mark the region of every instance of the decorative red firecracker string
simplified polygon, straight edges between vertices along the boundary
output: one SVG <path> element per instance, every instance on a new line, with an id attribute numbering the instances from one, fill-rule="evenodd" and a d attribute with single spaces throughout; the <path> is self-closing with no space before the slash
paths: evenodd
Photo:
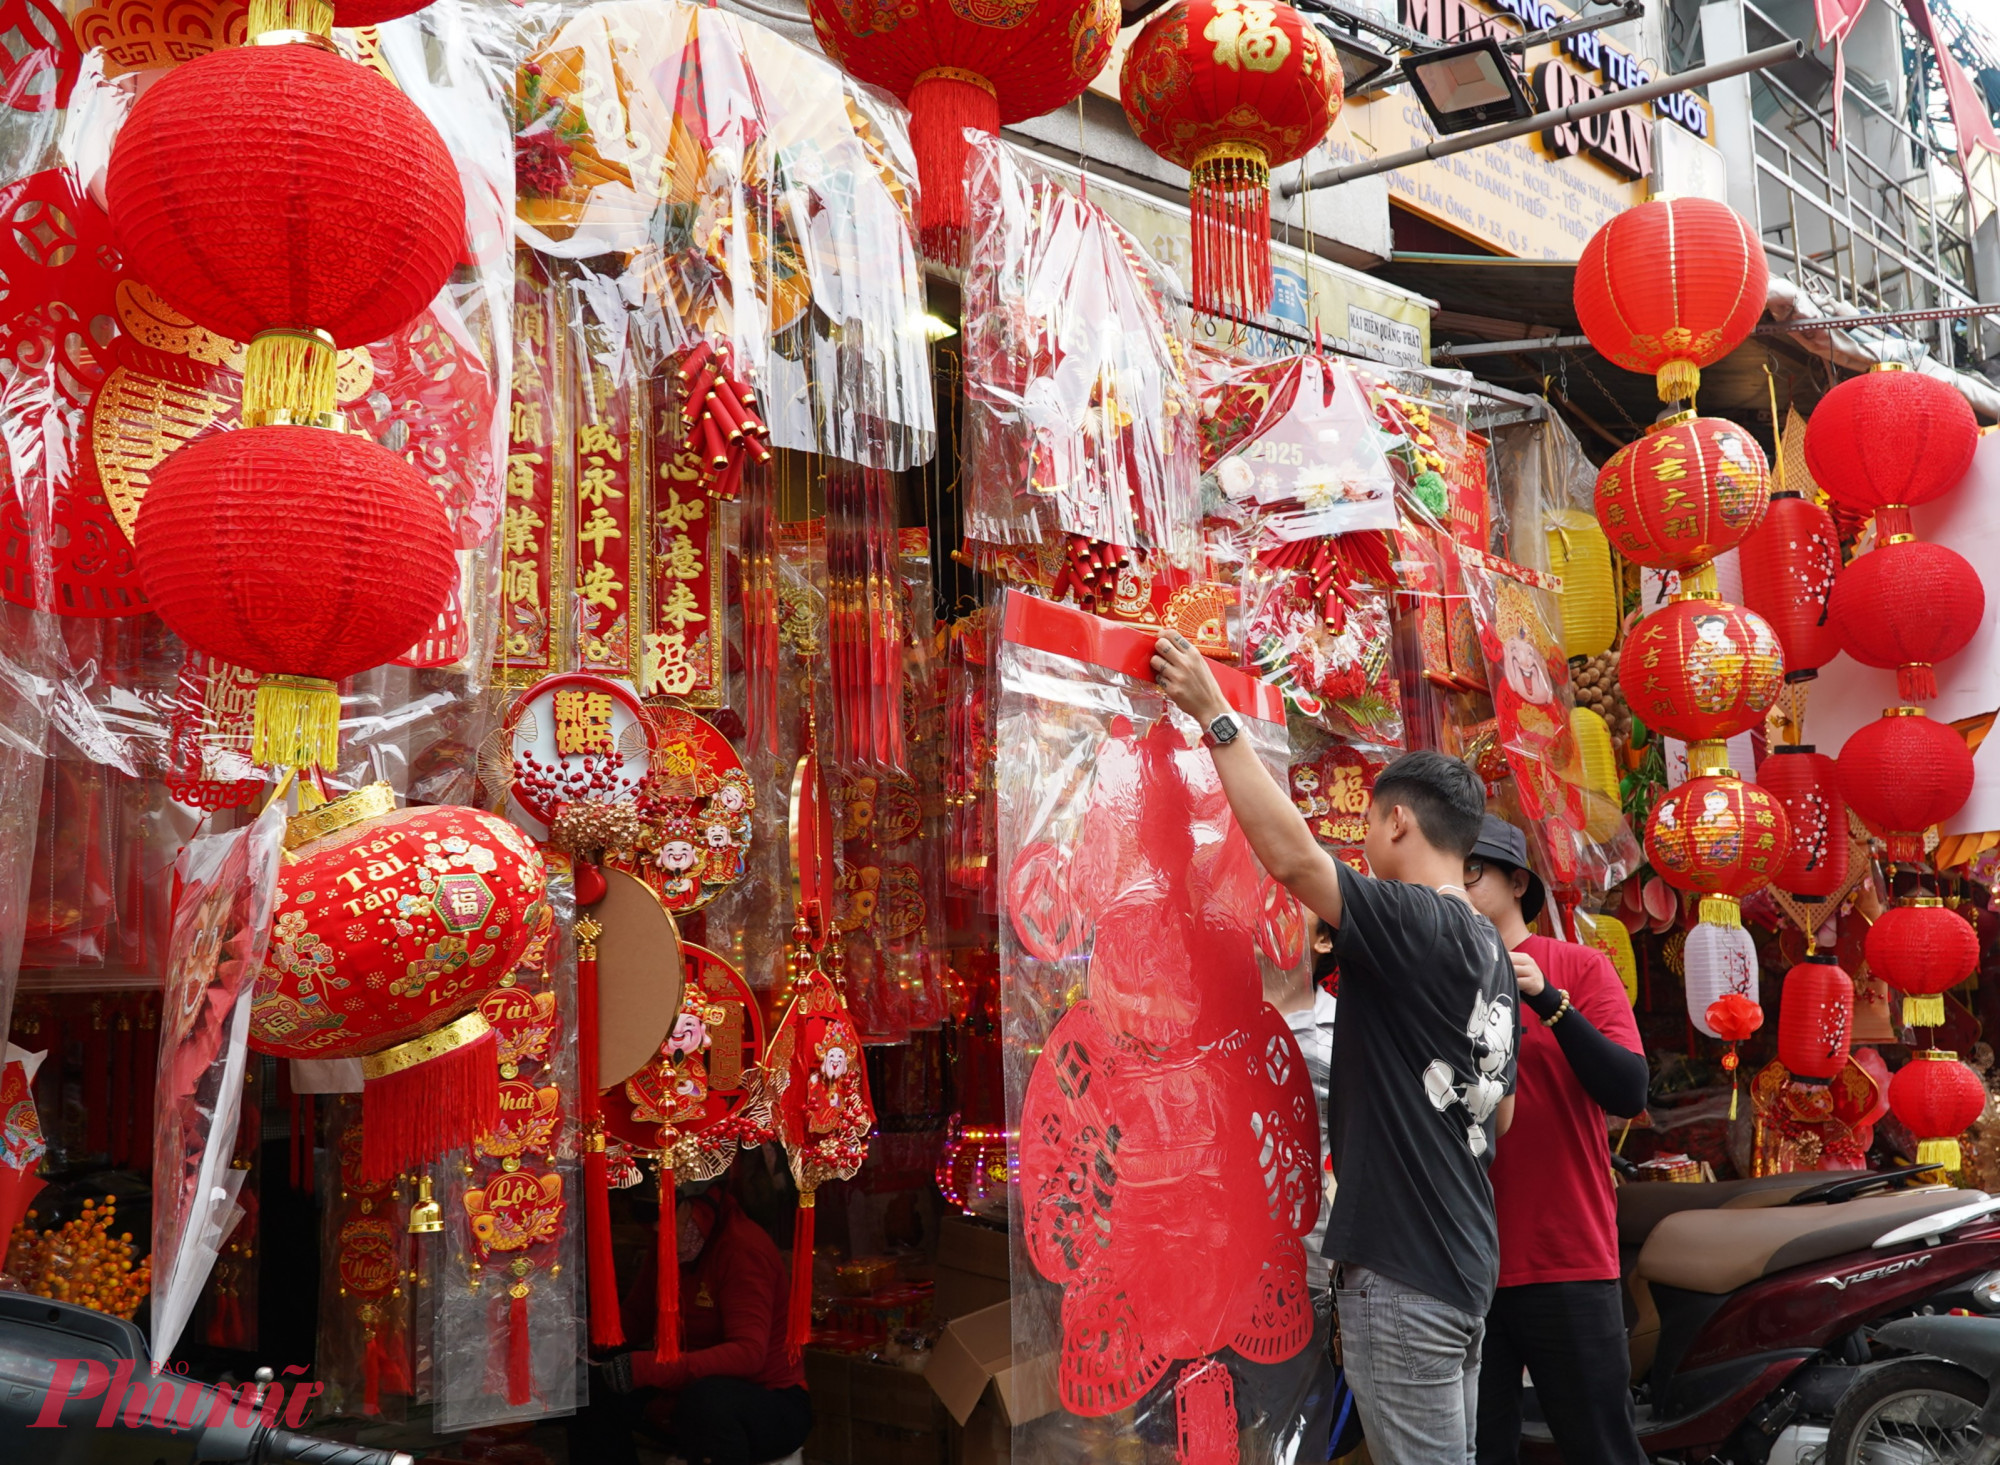
<path id="1" fill-rule="evenodd" d="M 681 449 L 698 460 L 716 498 L 732 500 L 736 497 L 746 462 L 770 463 L 769 429 L 758 413 L 755 392 L 737 371 L 727 342 L 717 347 L 705 340 L 694 347 L 675 374 L 685 390 L 682 416 L 688 427 Z"/>
<path id="2" fill-rule="evenodd" d="M 1051 597 L 1058 600 L 1072 594 L 1080 608 L 1099 614 L 1115 600 L 1120 573 L 1132 562 L 1129 550 L 1100 540 L 1073 534 L 1068 537 L 1061 566 L 1051 587 Z"/>

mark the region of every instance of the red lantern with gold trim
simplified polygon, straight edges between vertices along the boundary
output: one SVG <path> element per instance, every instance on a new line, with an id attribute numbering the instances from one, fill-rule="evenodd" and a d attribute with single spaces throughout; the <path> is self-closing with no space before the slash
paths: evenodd
<path id="1" fill-rule="evenodd" d="M 1847 881 L 1850 852 L 1846 801 L 1840 795 L 1836 761 L 1810 745 L 1779 745 L 1757 768 L 1757 781 L 1785 810 L 1790 838 L 1786 859 L 1771 877 L 1771 886 L 1797 896 L 1822 899 L 1842 889 Z"/>
<path id="2" fill-rule="evenodd" d="M 1301 158 L 1322 140 L 1342 107 L 1342 71 L 1332 48 L 1298 12 L 1280 0 L 1182 0 L 1154 18 L 1127 51 L 1120 76 L 1120 96 L 1128 121 L 1142 143 L 1190 173 L 1193 299 L 1196 310 L 1242 317 L 1262 314 L 1270 305 L 1272 288 L 1268 182 L 1272 168 Z"/>
<path id="3" fill-rule="evenodd" d="M 1740 557 L 1743 603 L 1769 623 L 1781 642 L 1788 681 L 1807 677 L 1834 659 L 1841 648 L 1838 632 L 1828 608 L 1842 564 L 1837 531 L 1829 512 L 1794 492 L 1774 494 L 1764 520 L 1742 541 Z"/>
<path id="4" fill-rule="evenodd" d="M 1810 954 L 1786 974 L 1782 991 L 1777 1049 L 1779 1060 L 1794 1078 L 1823 1082 L 1836 1076 L 1849 1060 L 1852 1040 L 1854 985 L 1833 954 Z"/>
<path id="5" fill-rule="evenodd" d="M 1835 500 L 1858 515 L 1878 515 L 1878 533 L 1884 537 L 1911 532 L 1907 509 L 1936 499 L 1954 487 L 1966 473 L 1977 445 L 1978 423 L 1965 397 L 1947 382 L 1891 363 L 1838 384 L 1821 399 L 1807 424 L 1805 456 L 1815 481 Z"/>
<path id="6" fill-rule="evenodd" d="M 1917 1164 L 1941 1164 L 1950 1172 L 1963 1168 L 1958 1138 L 1983 1112 L 1988 1096 L 1980 1078 L 1950 1051 L 1930 1050 L 1914 1054 L 1911 1061 L 1895 1073 L 1888 1090 L 1891 1110 L 1919 1141 L 1916 1157 Z"/>
<path id="7" fill-rule="evenodd" d="M 1919 707 L 1897 707 L 1851 734 L 1837 761 L 1839 789 L 1848 803 L 1879 836 L 1886 838 L 1890 860 L 1910 862 L 1922 859 L 1925 830 L 1956 813 L 1970 795 L 1974 777 L 1973 757 L 1961 735 L 1950 726 L 1930 720 Z"/>
<path id="8" fill-rule="evenodd" d="M 1692 399 L 1699 385 L 1700 368 L 1724 357 L 1747 337 L 1761 316 L 1766 300 L 1769 267 L 1754 228 L 1724 204 L 1697 197 L 1652 201 L 1613 215 L 1586 243 L 1575 274 L 1573 296 L 1581 326 L 1599 353 L 1626 370 L 1655 374 L 1660 400 Z"/>
<path id="9" fill-rule="evenodd" d="M 1619 656 L 1619 681 L 1630 707 L 1649 727 L 1692 743 L 1719 741 L 1759 725 L 1783 687 L 1784 664 L 1778 638 L 1762 617 L 1742 607 L 1711 599 L 1676 600 L 1643 619 L 1629 634 Z"/>
<path id="10" fill-rule="evenodd" d="M 1977 572 L 1965 558 L 1946 546 L 1894 534 L 1848 565 L 1832 592 L 1830 612 L 1845 651 L 1866 666 L 1897 669 L 1899 695 L 1906 701 L 1930 700 L 1939 694 L 1933 666 L 1962 652 L 1980 625 L 1984 610 L 1984 591 Z"/>
<path id="11" fill-rule="evenodd" d="M 1740 925 L 1737 898 L 1764 885 L 1784 862 L 1790 835 L 1782 806 L 1765 790 L 1725 772 L 1692 778 L 1672 790 L 1656 804 L 1645 837 L 1646 854 L 1655 871 L 1673 887 L 1702 894 L 1700 920 L 1711 924 Z"/>
<path id="12" fill-rule="evenodd" d="M 1869 970 L 1904 995 L 1901 1018 L 1905 1026 L 1934 1028 L 1942 1025 L 1946 1016 L 1942 994 L 1969 978 L 1978 967 L 1979 951 L 1977 935 L 1969 923 L 1934 896 L 1917 896 L 1886 912 L 1868 930 L 1865 949 Z"/>
<path id="13" fill-rule="evenodd" d="M 1607 537 L 1625 558 L 1652 568 L 1684 570 L 1702 565 L 1745 540 L 1764 518 L 1769 502 L 1769 466 L 1760 446 L 1748 432 L 1731 421 L 1683 414 L 1650 428 L 1644 437 L 1618 450 L 1599 471 L 1594 508 Z"/>

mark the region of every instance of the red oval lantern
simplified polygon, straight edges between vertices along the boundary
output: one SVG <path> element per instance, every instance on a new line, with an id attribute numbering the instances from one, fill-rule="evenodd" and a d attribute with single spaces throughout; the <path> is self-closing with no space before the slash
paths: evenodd
<path id="1" fill-rule="evenodd" d="M 1768 461 L 1753 436 L 1732 421 L 1686 414 L 1649 429 L 1644 437 L 1620 449 L 1605 464 L 1595 484 L 1595 512 L 1608 538 L 1628 560 L 1654 568 L 1684 570 L 1699 566 L 1742 542 L 1762 521 L 1770 501 Z"/>
<path id="2" fill-rule="evenodd" d="M 1829 613 L 1829 602 L 1842 563 L 1837 530 L 1828 511 L 1795 493 L 1774 494 L 1765 518 L 1742 542 L 1739 558 L 1744 603 L 1769 623 L 1781 642 L 1788 681 L 1803 678 L 1829 663 L 1840 650 L 1840 638 Z"/>
<path id="3" fill-rule="evenodd" d="M 1859 662 L 1872 667 L 1897 669 L 1899 694 L 1906 701 L 1927 700 L 1938 696 L 1933 666 L 1962 652 L 1980 625 L 1984 609 L 1983 585 L 1970 563 L 1950 548 L 1904 536 L 1893 536 L 1872 551 L 1853 560 L 1840 577 L 1832 595 L 1830 619 L 1836 624 L 1844 649 Z"/>
<path id="4" fill-rule="evenodd" d="M 1778 638 L 1763 618 L 1742 607 L 1711 599 L 1676 600 L 1642 620 L 1628 635 L 1619 656 L 1619 680 L 1629 706 L 1647 726 L 1692 743 L 1722 740 L 1759 725 L 1783 688 L 1784 664 Z"/>
<path id="5" fill-rule="evenodd" d="M 1910 1062 L 1896 1072 L 1888 1089 L 1891 1110 L 1919 1141 L 1916 1158 L 1918 1164 L 1942 1164 L 1949 1172 L 1963 1168 L 1958 1138 L 1984 1111 L 1988 1093 L 1978 1077 L 1950 1051 L 1930 1050 L 1914 1054 Z"/>
<path id="6" fill-rule="evenodd" d="M 1836 761 L 1809 745 L 1779 745 L 1757 768 L 1757 782 L 1784 808 L 1790 839 L 1786 858 L 1770 879 L 1775 888 L 1800 897 L 1826 898 L 1846 885 L 1850 850 L 1846 804 L 1839 791 Z"/>
<path id="7" fill-rule="evenodd" d="M 1627 370 L 1655 374 L 1660 400 L 1692 399 L 1700 383 L 1699 368 L 1726 356 L 1751 333 L 1765 308 L 1768 266 L 1755 230 L 1726 205 L 1696 197 L 1654 201 L 1617 213 L 1587 241 L 1575 274 L 1573 297 L 1581 326 L 1601 355 Z"/>
<path id="8" fill-rule="evenodd" d="M 1646 854 L 1657 873 L 1675 888 L 1702 894 L 1701 921 L 1737 925 L 1736 898 L 1764 885 L 1784 861 L 1789 835 L 1783 809 L 1765 789 L 1730 775 L 1694 777 L 1671 791 L 1656 804 L 1644 837 Z"/>
<path id="9" fill-rule="evenodd" d="M 1945 1014 L 1942 994 L 1969 978 L 1977 968 L 1979 956 L 1978 937 L 1970 924 L 1935 897 L 1918 896 L 1884 913 L 1868 931 L 1865 950 L 1870 971 L 1904 995 L 1902 1018 L 1904 1025 L 1933 1028 L 1943 1025 Z"/>
<path id="10" fill-rule="evenodd" d="M 1851 1051 L 1854 993 L 1853 983 L 1831 954 L 1811 954 L 1787 973 L 1782 990 L 1778 1040 L 1778 1058 L 1794 1078 L 1823 1081 L 1835 1077 L 1847 1063 Z"/>
<path id="11" fill-rule="evenodd" d="M 1117 0 L 907 0 L 899 5 L 867 6 L 809 0 L 815 34 L 826 53 L 857 78 L 884 87 L 905 101 L 911 112 L 911 138 L 920 180 L 920 222 L 926 250 L 955 263 L 965 220 L 966 127 L 993 135 L 1000 126 L 1044 115 L 1075 100 L 1106 63 L 1121 23 Z"/>
<path id="12" fill-rule="evenodd" d="M 394 659 L 419 641 L 444 606 L 458 574 L 453 535 L 435 491 L 404 460 L 367 439 L 308 427 L 271 426 L 214 434 L 175 451 L 154 472 L 136 521 L 134 541 L 140 574 L 153 608 L 185 642 L 223 661 L 261 673 L 253 756 L 260 762 L 333 765 L 339 713 L 338 680 Z"/>
<path id="13" fill-rule="evenodd" d="M 1142 143 L 1190 173 L 1193 297 L 1196 310 L 1254 316 L 1268 309 L 1272 292 L 1268 184 L 1271 168 L 1301 158 L 1322 140 L 1342 106 L 1342 72 L 1331 46 L 1290 5 L 1239 0 L 1182 0 L 1152 20 L 1128 50 L 1121 70 L 1120 97 L 1128 121 Z"/>
<path id="14" fill-rule="evenodd" d="M 1962 807 L 1971 792 L 1974 776 L 1973 758 L 1962 736 L 1949 726 L 1930 720 L 1919 708 L 1901 707 L 1887 710 L 1878 721 L 1863 726 L 1850 736 L 1837 759 L 1838 787 L 1848 803 L 1876 833 L 1887 840 L 1890 860 L 1912 862 L 1922 858 L 1924 832 Z"/>
<path id="15" fill-rule="evenodd" d="M 1891 365 L 1839 383 L 1820 400 L 1807 425 L 1805 456 L 1815 481 L 1840 504 L 1862 516 L 1890 511 L 1877 528 L 1882 536 L 1909 532 L 1907 508 L 1933 500 L 1953 488 L 1968 470 L 1977 440 L 1977 421 L 1964 396 L 1948 383 L 1927 375 Z"/>

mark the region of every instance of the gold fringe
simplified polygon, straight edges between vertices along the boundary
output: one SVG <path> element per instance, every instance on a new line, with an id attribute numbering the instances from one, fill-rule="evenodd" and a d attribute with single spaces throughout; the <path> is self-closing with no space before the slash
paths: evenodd
<path id="1" fill-rule="evenodd" d="M 250 0 L 247 21 L 247 38 L 252 41 L 263 34 L 271 32 L 303 32 L 322 36 L 330 34 L 334 17 L 334 7 L 330 0 Z"/>
<path id="2" fill-rule="evenodd" d="M 249 343 L 245 360 L 242 420 L 246 426 L 261 426 L 285 423 L 319 425 L 335 413 L 337 354 L 331 337 L 324 332 L 280 329 L 261 332 Z"/>
<path id="3" fill-rule="evenodd" d="M 1939 994 L 1909 994 L 1902 997 L 1902 1021 L 1905 1026 L 1929 1028 L 1936 1028 L 1943 1025 L 1945 1017 L 1944 998 Z"/>
<path id="4" fill-rule="evenodd" d="M 267 674 L 259 680 L 254 713 L 251 755 L 255 763 L 279 767 L 336 767 L 340 702 L 337 682 L 315 678 Z"/>
<path id="5" fill-rule="evenodd" d="M 1728 751 L 1725 743 L 1718 740 L 1700 740 L 1689 745 L 1687 751 L 1687 763 L 1690 777 L 1698 777 L 1729 772 L 1728 765 Z"/>
<path id="6" fill-rule="evenodd" d="M 1712 561 L 1681 571 L 1679 579 L 1679 588 L 1675 596 L 1676 600 L 1719 599 L 1717 573 Z"/>
<path id="7" fill-rule="evenodd" d="M 1962 1169 L 1962 1156 L 1959 1141 L 1955 1138 L 1933 1138 L 1920 1141 L 1915 1158 L 1917 1165 L 1942 1164 L 1948 1172 L 1956 1172 Z"/>
<path id="8" fill-rule="evenodd" d="M 1735 897 L 1723 895 L 1707 895 L 1701 900 L 1699 908 L 1699 921 L 1703 924 L 1740 928 L 1742 923 L 1739 902 Z"/>
<path id="9" fill-rule="evenodd" d="M 1700 385 L 1700 371 L 1697 363 L 1684 359 L 1667 361 L 1656 373 L 1656 385 L 1658 398 L 1665 402 L 1680 400 L 1693 401 Z"/>

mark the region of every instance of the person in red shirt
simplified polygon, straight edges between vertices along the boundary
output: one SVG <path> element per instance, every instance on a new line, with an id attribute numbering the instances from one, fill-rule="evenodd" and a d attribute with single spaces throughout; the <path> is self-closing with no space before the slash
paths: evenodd
<path id="1" fill-rule="evenodd" d="M 1567 1465 L 1645 1465 L 1635 1430 L 1605 1115 L 1636 1116 L 1646 1105 L 1649 1075 L 1639 1035 L 1621 983 L 1606 957 L 1592 948 L 1530 934 L 1546 900 L 1543 883 L 1530 867 L 1522 831 L 1489 813 L 1466 866 L 1464 885 L 1474 905 L 1492 921 L 1515 966 L 1523 1008 L 1514 1121 L 1490 1168 L 1499 1232 L 1500 1276 L 1487 1322 L 1479 1385 L 1476 1457 L 1478 1465 L 1515 1465 L 1520 1443 L 1523 1369 L 1532 1377 L 1540 1410 Z"/>

